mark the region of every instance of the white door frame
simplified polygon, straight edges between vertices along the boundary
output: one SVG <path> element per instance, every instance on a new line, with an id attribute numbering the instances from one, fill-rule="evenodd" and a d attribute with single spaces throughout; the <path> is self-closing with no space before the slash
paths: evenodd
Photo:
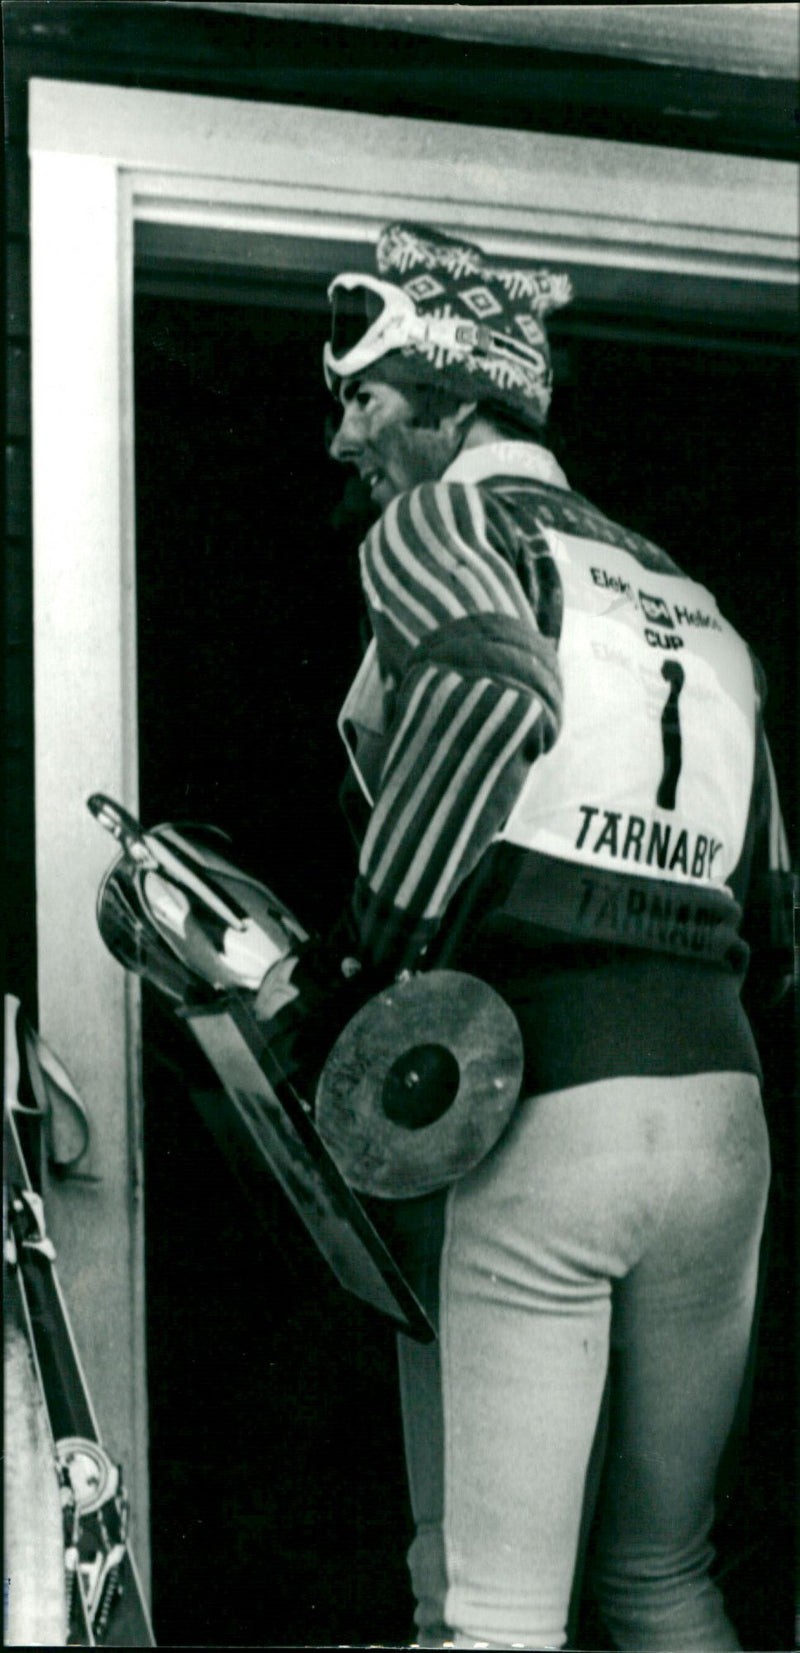
<path id="1" fill-rule="evenodd" d="M 160 236 L 201 231 L 209 262 L 234 247 L 245 268 L 367 266 L 377 227 L 391 217 L 423 220 L 476 237 L 489 253 L 569 268 L 584 292 L 596 284 L 632 305 L 693 291 L 740 293 L 743 308 L 769 318 L 793 300 L 797 277 L 797 178 L 792 164 L 515 131 L 60 81 L 33 80 L 30 87 L 32 297 L 37 939 L 41 1030 L 73 1074 L 94 1122 L 90 1169 L 102 1179 L 94 1192 L 69 1184 L 54 1195 L 53 1225 L 79 1341 L 108 1445 L 125 1461 L 141 1561 L 147 1562 L 147 1426 L 145 1372 L 139 996 L 136 986 L 105 953 L 93 917 L 97 887 L 114 849 L 86 812 L 86 797 L 100 789 L 137 811 L 133 349 L 132 306 L 135 226 L 157 248 Z"/>

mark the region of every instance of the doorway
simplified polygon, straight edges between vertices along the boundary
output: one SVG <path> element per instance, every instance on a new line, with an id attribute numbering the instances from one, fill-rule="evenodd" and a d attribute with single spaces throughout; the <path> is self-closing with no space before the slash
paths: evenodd
<path id="1" fill-rule="evenodd" d="M 323 279 L 265 291 L 258 304 L 140 291 L 135 307 L 137 555 L 141 814 L 143 821 L 208 821 L 231 834 L 234 858 L 274 888 L 307 925 L 323 929 L 334 919 L 353 875 L 353 850 L 336 803 L 343 765 L 335 730 L 336 711 L 361 656 L 362 618 L 355 549 L 371 517 L 359 488 L 327 458 L 324 429 L 332 408 L 319 371 L 327 318 Z M 259 1222 L 247 1206 L 191 1100 L 214 1082 L 190 1042 L 145 995 L 146 1242 L 154 1618 L 159 1641 L 209 1646 L 404 1642 L 412 1632 L 404 1553 L 410 1537 L 391 1333 L 339 1291 L 280 1193 Z M 632 336 L 622 317 L 585 310 L 554 328 L 560 382 L 554 407 L 553 445 L 576 491 L 664 545 L 695 577 L 709 584 L 763 661 L 772 686 L 768 722 L 788 823 L 796 821 L 791 709 L 794 684 L 795 368 L 787 347 L 774 337 L 699 334 L 678 340 L 654 320 Z M 742 1477 L 722 1513 L 720 1556 L 745 1645 L 780 1648 L 791 1634 L 794 1503 L 785 1450 L 793 1435 L 791 1190 L 779 1177 L 773 1199 L 772 1258 Z M 771 1053 L 768 1086 L 776 1161 L 793 1164 L 790 1052 Z"/>

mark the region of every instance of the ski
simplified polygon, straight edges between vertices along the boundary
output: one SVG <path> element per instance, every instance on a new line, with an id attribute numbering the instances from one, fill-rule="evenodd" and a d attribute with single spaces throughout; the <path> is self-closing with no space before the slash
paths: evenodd
<path id="1" fill-rule="evenodd" d="M 47 1233 L 40 1170 L 49 1072 L 61 1066 L 23 1017 L 18 1000 L 6 998 L 6 1077 L 4 1113 L 7 1313 L 26 1334 L 53 1442 L 53 1473 L 57 1480 L 63 1519 L 65 1596 L 68 1646 L 155 1647 L 156 1642 L 128 1534 L 130 1509 L 122 1471 L 105 1449 L 57 1271 L 55 1248 Z M 30 1093 L 30 1104 L 21 1102 L 22 1089 Z"/>

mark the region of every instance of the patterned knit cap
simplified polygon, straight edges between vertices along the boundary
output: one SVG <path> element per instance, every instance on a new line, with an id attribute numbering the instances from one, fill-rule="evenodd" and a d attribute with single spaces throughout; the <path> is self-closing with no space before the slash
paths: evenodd
<path id="1" fill-rule="evenodd" d="M 395 284 L 411 297 L 420 316 L 465 318 L 485 326 L 480 349 L 466 354 L 437 346 L 408 345 L 392 354 L 393 377 L 441 386 L 468 400 L 488 401 L 507 408 L 536 430 L 544 424 L 552 396 L 552 364 L 543 318 L 569 302 L 573 294 L 569 276 L 540 269 L 522 269 L 488 261 L 477 245 L 453 238 L 425 225 L 395 222 L 383 228 L 375 250 L 379 278 Z"/>

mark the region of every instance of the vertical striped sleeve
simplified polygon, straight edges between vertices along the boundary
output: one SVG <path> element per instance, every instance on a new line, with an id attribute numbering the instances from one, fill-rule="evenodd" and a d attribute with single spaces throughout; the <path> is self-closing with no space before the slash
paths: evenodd
<path id="1" fill-rule="evenodd" d="M 495 516 L 489 523 L 479 487 L 441 483 L 422 486 L 392 502 L 362 547 L 362 577 L 384 676 L 392 681 L 390 726 L 379 788 L 363 843 L 353 909 L 365 954 L 373 964 L 411 965 L 441 923 L 455 893 L 501 829 L 524 784 L 531 762 L 556 736 L 561 712 L 556 647 L 540 633 L 533 605 L 514 568 L 514 547 L 504 545 Z"/>

